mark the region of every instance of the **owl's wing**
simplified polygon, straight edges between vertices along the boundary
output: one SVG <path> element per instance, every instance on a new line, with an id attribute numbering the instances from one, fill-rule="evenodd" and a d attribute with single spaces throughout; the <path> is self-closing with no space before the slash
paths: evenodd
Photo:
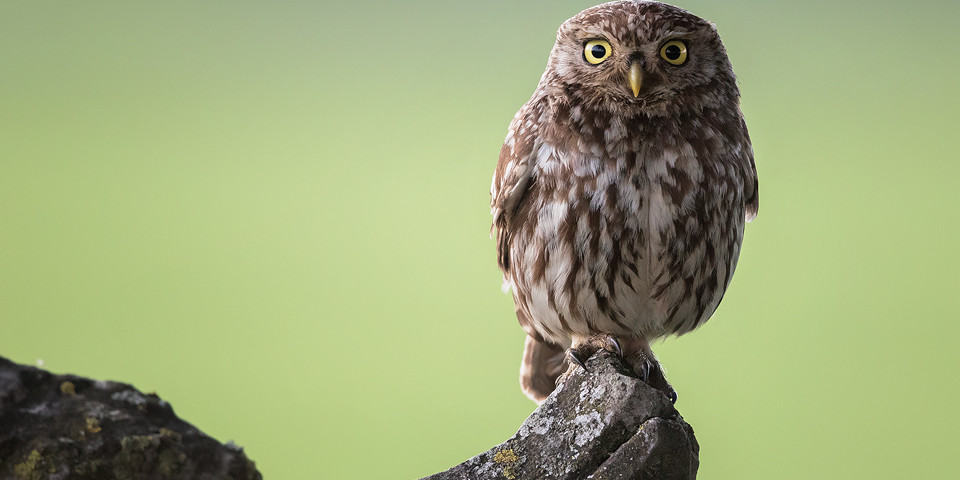
<path id="1" fill-rule="evenodd" d="M 756 168 L 752 146 L 750 144 L 749 136 L 745 122 L 741 113 L 740 124 L 740 129 L 742 133 L 742 137 L 746 142 L 746 148 L 741 149 L 741 155 L 740 162 L 745 173 L 744 182 L 745 214 L 745 219 L 748 223 L 755 219 L 758 213 L 759 205 L 758 176 Z"/>
<path id="2" fill-rule="evenodd" d="M 493 216 L 493 226 L 496 230 L 498 258 L 498 263 L 502 271 L 507 272 L 510 266 L 509 249 L 509 241 L 515 213 L 518 205 L 525 195 L 531 183 L 539 144 L 537 128 L 531 107 L 528 103 L 517 114 L 512 121 L 504 144 L 501 149 L 497 166 L 491 185 L 491 212 Z"/>
<path id="3" fill-rule="evenodd" d="M 745 182 L 745 190 L 746 206 L 745 219 L 748 223 L 755 219 L 758 213 L 759 203 L 758 178 L 754 158 L 751 150 L 749 157 L 749 166 L 747 178 Z"/>

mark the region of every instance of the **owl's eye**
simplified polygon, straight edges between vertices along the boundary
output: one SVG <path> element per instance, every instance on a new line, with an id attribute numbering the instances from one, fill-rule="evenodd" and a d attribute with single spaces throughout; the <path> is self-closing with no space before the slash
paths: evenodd
<path id="1" fill-rule="evenodd" d="M 586 61 L 592 64 L 599 64 L 608 58 L 611 54 L 612 50 L 609 42 L 602 40 L 591 40 L 586 43 L 584 49 L 584 57 Z"/>
<path id="2" fill-rule="evenodd" d="M 686 61 L 688 56 L 686 44 L 682 41 L 678 40 L 672 40 L 665 43 L 660 50 L 660 56 L 667 62 L 673 65 L 682 65 Z"/>

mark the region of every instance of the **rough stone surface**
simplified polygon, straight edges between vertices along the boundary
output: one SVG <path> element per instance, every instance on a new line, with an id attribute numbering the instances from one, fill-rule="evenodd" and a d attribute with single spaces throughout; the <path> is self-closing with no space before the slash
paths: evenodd
<path id="1" fill-rule="evenodd" d="M 643 383 L 609 353 L 602 351 L 588 360 L 586 372 L 582 370 L 570 376 L 522 425 L 517 433 L 505 442 L 444 472 L 429 476 L 425 480 L 482 479 L 571 479 L 619 479 L 695 479 L 699 464 L 699 447 L 692 429 L 683 419 L 664 394 Z"/>
<path id="2" fill-rule="evenodd" d="M 93 380 L 72 375 L 55 375 L 37 368 L 19 365 L 0 357 L 0 479 L 33 480 L 139 479 L 144 480 L 191 479 L 262 479 L 260 474 L 241 448 L 231 443 L 223 445 L 177 417 L 168 403 L 153 394 L 144 394 L 126 384 Z"/>

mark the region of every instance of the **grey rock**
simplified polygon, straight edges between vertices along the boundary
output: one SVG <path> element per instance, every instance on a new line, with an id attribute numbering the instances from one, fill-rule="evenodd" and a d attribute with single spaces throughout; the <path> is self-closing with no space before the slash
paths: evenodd
<path id="1" fill-rule="evenodd" d="M 170 479 L 231 480 L 254 480 L 263 479 L 253 463 L 236 445 L 224 445 L 176 416 L 171 406 L 156 395 L 141 393 L 128 384 L 93 380 L 72 375 L 55 375 L 42 369 L 16 364 L 0 356 L 0 479 L 33 480 L 47 479 L 72 480 L 117 479 L 166 480 Z"/>
<path id="2" fill-rule="evenodd" d="M 533 480 L 616 479 L 695 479 L 699 465 L 699 447 L 693 432 L 664 394 L 646 385 L 611 354 L 602 351 L 588 360 L 586 372 L 581 369 L 568 377 L 548 399 L 527 418 L 515 435 L 503 443 L 446 471 L 429 476 L 423 480 L 483 479 Z"/>

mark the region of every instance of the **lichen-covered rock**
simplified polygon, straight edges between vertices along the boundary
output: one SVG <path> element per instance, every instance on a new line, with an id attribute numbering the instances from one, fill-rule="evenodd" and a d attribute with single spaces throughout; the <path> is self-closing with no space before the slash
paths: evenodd
<path id="1" fill-rule="evenodd" d="M 505 442 L 449 470 L 425 478 L 425 480 L 482 479 L 522 480 L 527 479 L 621 479 L 695 479 L 699 463 L 699 446 L 690 427 L 682 418 L 664 394 L 646 385 L 609 353 L 602 351 L 588 360 L 587 370 L 574 373 L 524 422 L 517 433 Z"/>
<path id="2" fill-rule="evenodd" d="M 93 380 L 71 375 L 55 375 L 40 369 L 16 364 L 0 356 L 0 479 L 39 480 L 137 479 L 142 480 L 193 479 L 255 480 L 263 478 L 241 449 L 231 443 L 223 445 L 177 417 L 169 404 L 155 395 L 141 393 L 128 384 Z"/>

